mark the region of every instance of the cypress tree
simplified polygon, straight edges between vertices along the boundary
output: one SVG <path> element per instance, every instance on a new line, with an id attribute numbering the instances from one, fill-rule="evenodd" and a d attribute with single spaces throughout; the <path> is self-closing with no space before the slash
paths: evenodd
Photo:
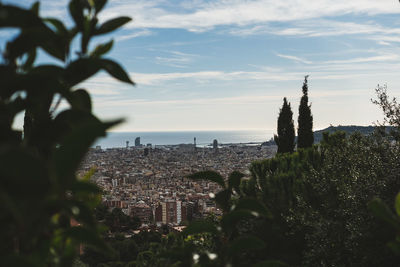
<path id="1" fill-rule="evenodd" d="M 299 108 L 298 127 L 298 133 L 297 148 L 305 148 L 310 147 L 314 144 L 313 127 L 313 117 L 311 113 L 311 105 L 308 105 L 308 80 L 307 82 L 308 75 L 305 77 L 302 89 L 303 93 L 300 104 Z"/>
<path id="2" fill-rule="evenodd" d="M 286 97 L 283 100 L 284 102 L 279 114 L 278 118 L 278 122 L 277 129 L 278 135 L 274 135 L 274 139 L 278 146 L 278 153 L 292 152 L 294 151 L 295 141 L 294 142 L 295 136 L 295 132 L 293 118 L 293 113 L 291 109 L 290 103 L 288 103 Z"/>

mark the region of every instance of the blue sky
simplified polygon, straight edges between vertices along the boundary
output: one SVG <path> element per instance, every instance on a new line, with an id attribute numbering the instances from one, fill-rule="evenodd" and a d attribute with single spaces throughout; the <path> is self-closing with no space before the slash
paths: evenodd
<path id="1" fill-rule="evenodd" d="M 109 56 L 120 62 L 137 84 L 134 88 L 117 82 L 102 73 L 82 84 L 92 93 L 96 115 L 104 119 L 124 117 L 128 121 L 114 131 L 262 129 L 268 131 L 276 129 L 276 120 L 284 95 L 292 104 L 296 126 L 298 109 L 304 75 L 309 75 L 309 93 L 314 119 L 314 129 L 321 129 L 330 125 L 347 124 L 368 125 L 382 118 L 381 111 L 370 102 L 377 84 L 387 84 L 390 95 L 397 97 L 400 93 L 400 22 L 399 18 L 400 6 L 398 0 L 338 0 L 334 1 L 322 0 L 261 0 L 257 1 L 221 0 L 208 1 L 200 0 L 185 1 L 159 0 L 110 0 L 101 17 L 102 21 L 118 16 L 126 15 L 133 18 L 132 22 L 110 36 L 102 37 L 94 42 L 103 42 L 112 38 L 117 42 Z M 41 15 L 69 19 L 66 9 L 67 1 L 61 0 L 55 1 L 42 1 Z M 28 6 L 34 1 L 9 1 L 5 2 Z M 3 33 L 0 37 L 3 43 L 10 33 Z"/>

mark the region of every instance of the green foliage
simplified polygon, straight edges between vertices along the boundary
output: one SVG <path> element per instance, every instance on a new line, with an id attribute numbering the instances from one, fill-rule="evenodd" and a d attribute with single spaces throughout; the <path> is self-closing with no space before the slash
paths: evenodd
<path id="1" fill-rule="evenodd" d="M 69 28 L 56 18 L 39 18 L 39 3 L 35 3 L 30 10 L 11 5 L 0 4 L 0 27 L 20 29 L 19 35 L 7 43 L 0 68 L 0 198 L 3 203 L 0 218 L 2 226 L 0 230 L 2 263 L 6 266 L 71 266 L 81 244 L 89 245 L 106 253 L 109 249 L 100 236 L 102 229 L 97 223 L 92 210 L 99 203 L 101 190 L 85 179 L 77 179 L 76 174 L 77 168 L 88 149 L 98 137 L 105 136 L 106 130 L 122 121 L 101 122 L 92 112 L 91 98 L 85 89 L 76 88 L 81 83 L 103 69 L 118 80 L 133 84 L 124 70 L 112 60 L 102 58 L 111 48 L 112 42 L 97 46 L 94 51 L 88 52 L 89 43 L 95 35 L 113 31 L 127 22 L 128 18 L 118 19 L 98 26 L 97 15 L 107 1 L 102 0 L 86 1 L 72 0 L 68 6 L 75 25 Z M 37 64 L 36 57 L 39 48 L 53 59 L 54 64 Z M 25 111 L 23 138 L 21 131 L 12 128 L 16 115 Z M 71 44 L 78 36 L 80 41 L 80 51 L 71 51 Z M 61 112 L 57 109 L 61 101 L 66 101 L 68 107 Z"/>
<path id="2" fill-rule="evenodd" d="M 124 214 L 120 208 L 115 208 L 110 212 L 107 211 L 107 207 L 105 211 L 104 212 L 104 207 L 101 205 L 96 208 L 96 214 L 100 220 L 100 218 L 104 219 L 104 223 L 108 228 L 111 232 L 121 232 L 138 229 L 141 225 L 141 223 L 140 218 L 136 217 L 131 217 L 125 214 Z"/>
<path id="3" fill-rule="evenodd" d="M 281 267 L 288 266 L 288 265 L 280 261 L 265 261 L 258 263 L 252 266 L 255 267 Z"/>
<path id="4" fill-rule="evenodd" d="M 294 151 L 295 143 L 295 136 L 294 123 L 292 117 L 293 117 L 293 113 L 290 106 L 290 102 L 289 104 L 285 96 L 284 102 L 279 114 L 278 119 L 277 130 L 278 134 L 274 136 L 274 140 L 278 146 L 278 153 L 285 153 L 289 152 L 290 153 Z"/>
<path id="5" fill-rule="evenodd" d="M 385 221 L 397 234 L 395 240 L 391 240 L 387 245 L 392 251 L 398 255 L 400 255 L 400 193 L 398 193 L 395 200 L 395 205 L 396 216 L 381 199 L 377 198 L 373 199 L 369 204 L 369 207 L 373 214 L 378 218 Z"/>
<path id="6" fill-rule="evenodd" d="M 112 255 L 106 255 L 99 253 L 90 247 L 85 247 L 85 252 L 81 257 L 81 261 L 91 266 L 180 266 L 191 266 L 193 263 L 193 253 L 202 251 L 206 251 L 208 247 L 207 243 L 210 238 L 206 235 L 199 235 L 194 238 L 188 238 L 184 239 L 183 235 L 171 233 L 163 237 L 160 233 L 151 231 L 151 232 L 143 231 L 138 234 L 136 234 L 131 237 L 126 238 L 122 235 L 116 235 L 113 237 L 106 238 L 106 242 L 111 246 L 114 252 Z"/>
<path id="7" fill-rule="evenodd" d="M 314 142 L 313 127 L 313 117 L 311 113 L 311 105 L 308 105 L 308 80 L 307 82 L 308 74 L 304 81 L 302 91 L 303 91 L 303 95 L 301 99 L 299 108 L 298 125 L 298 131 L 297 148 L 307 148 L 312 146 Z"/>
<path id="8" fill-rule="evenodd" d="M 387 85 L 383 85 L 383 86 L 378 85 L 376 89 L 375 88 L 375 92 L 377 95 L 377 99 L 375 100 L 371 100 L 374 104 L 378 105 L 382 110 L 384 114 L 384 124 L 386 123 L 390 125 L 395 127 L 399 127 L 400 125 L 400 104 L 398 103 L 396 97 L 391 99 L 387 93 Z"/>
<path id="9" fill-rule="evenodd" d="M 223 177 L 218 173 L 214 171 L 204 171 L 200 172 L 197 172 L 187 177 L 194 180 L 208 180 L 216 183 L 222 187 L 225 188 L 225 183 Z"/>
<path id="10" fill-rule="evenodd" d="M 222 176 L 212 171 L 212 175 L 203 175 L 209 172 L 202 172 L 193 174 L 188 178 L 197 179 L 202 178 L 210 181 L 217 182 L 224 188 L 216 194 L 215 199 L 217 206 L 221 208 L 224 212 L 223 216 L 216 221 L 205 220 L 192 222 L 184 231 L 184 235 L 189 237 L 204 234 L 211 235 L 214 244 L 212 252 L 216 256 L 213 260 L 206 254 L 210 252 L 195 250 L 198 257 L 198 264 L 201 266 L 223 266 L 227 265 L 240 266 L 247 266 L 258 262 L 265 257 L 254 257 L 255 253 L 264 253 L 266 245 L 264 240 L 260 239 L 256 233 L 252 232 L 246 232 L 247 224 L 251 223 L 255 220 L 264 221 L 271 218 L 271 214 L 265 206 L 254 198 L 242 196 L 240 184 L 245 175 L 236 171 L 229 175 L 226 186 Z"/>
<path id="11" fill-rule="evenodd" d="M 378 85 L 375 91 L 377 95 L 377 99 L 375 100 L 371 99 L 372 103 L 378 105 L 382 110 L 384 114 L 384 118 L 383 123 L 378 123 L 378 125 L 385 129 L 385 125 L 389 125 L 389 132 L 392 138 L 398 142 L 400 141 L 400 105 L 395 97 L 391 98 L 389 96 L 387 93 L 387 85 L 381 86 Z"/>
<path id="12" fill-rule="evenodd" d="M 125 239 L 124 237 L 120 238 L 116 236 L 115 238 L 109 239 L 111 238 L 106 239 L 107 244 L 113 249 L 113 253 L 109 254 L 100 253 L 99 251 L 95 249 L 91 246 L 85 246 L 84 253 L 81 257 L 81 261 L 91 266 L 97 266 L 102 263 L 106 264 L 113 262 L 130 262 L 135 260 L 139 252 L 139 247 L 136 242 L 133 238 L 129 238 Z"/>
<path id="13" fill-rule="evenodd" d="M 399 151 L 398 145 L 394 146 L 387 140 L 380 140 L 373 136 L 364 137 L 359 134 L 353 135 L 346 139 L 344 133 L 339 132 L 324 139 L 321 145 L 320 151 L 323 161 L 320 169 L 312 172 L 304 178 L 304 185 L 307 190 L 300 195 L 297 210 L 293 210 L 288 216 L 291 220 L 291 224 L 299 231 L 305 232 L 306 245 L 303 262 L 305 265 L 324 264 L 363 266 L 369 266 L 380 265 L 391 266 L 396 260 L 384 246 L 390 236 L 390 231 L 372 217 L 367 207 L 367 203 L 376 196 L 383 198 L 385 202 L 392 198 L 400 186 L 398 175 L 394 173 L 400 168 L 396 155 Z"/>
<path id="14" fill-rule="evenodd" d="M 304 150 L 301 149 L 291 154 L 286 153 L 282 154 L 277 154 L 274 158 L 253 162 L 250 167 L 251 178 L 246 182 L 241 184 L 241 189 L 244 198 L 249 197 L 255 198 L 258 202 L 265 206 L 269 213 L 271 214 L 267 220 L 256 220 L 246 227 L 248 232 L 254 233 L 266 243 L 266 248 L 260 258 L 265 260 L 270 259 L 278 259 L 291 265 L 297 265 L 301 262 L 302 254 L 305 245 L 304 234 L 302 231 L 293 231 L 290 223 L 287 218 L 292 210 L 296 210 L 299 203 L 299 196 L 303 191 L 307 190 L 302 181 L 307 176 L 314 170 L 320 169 L 322 163 L 322 159 L 317 147 Z M 256 207 L 255 203 L 251 206 Z"/>
<path id="15" fill-rule="evenodd" d="M 332 125 L 328 127 L 327 128 L 315 131 L 314 132 L 314 141 L 315 143 L 319 143 L 322 141 L 324 132 L 328 132 L 332 134 L 333 133 L 338 131 L 342 131 L 346 133 L 349 136 L 357 132 L 361 133 L 363 135 L 372 135 L 377 129 L 377 127 L 373 126 L 357 126 L 353 125 L 343 126 L 342 125 L 336 126 L 332 126 Z M 393 127 L 387 127 L 389 129 Z"/>
<path id="16" fill-rule="evenodd" d="M 264 204 L 272 215 L 272 219 L 262 220 L 246 220 L 242 233 L 254 233 L 265 242 L 266 247 L 261 256 L 257 255 L 258 259 L 276 259 L 294 266 L 394 266 L 399 259 L 384 245 L 388 242 L 393 250 L 396 246 L 393 237 L 393 228 L 397 218 L 390 216 L 391 210 L 378 207 L 371 204 L 371 208 L 392 224 L 392 228 L 385 227 L 383 223 L 373 218 L 366 204 L 378 195 L 383 203 L 390 203 L 400 187 L 399 173 L 400 167 L 398 159 L 400 148 L 399 143 L 393 143 L 390 138 L 386 138 L 381 135 L 362 136 L 361 134 L 355 134 L 347 138 L 345 132 L 337 132 L 331 135 L 324 133 L 324 139 L 319 146 L 299 150 L 291 154 L 278 154 L 273 158 L 251 163 L 250 167 L 251 179 L 243 179 L 240 185 L 241 198 L 251 197 Z"/>

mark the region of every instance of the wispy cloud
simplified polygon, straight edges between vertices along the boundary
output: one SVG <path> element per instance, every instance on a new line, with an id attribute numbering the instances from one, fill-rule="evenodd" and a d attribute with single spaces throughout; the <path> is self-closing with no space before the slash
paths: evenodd
<path id="1" fill-rule="evenodd" d="M 184 68 L 194 61 L 194 59 L 198 57 L 198 55 L 186 53 L 184 53 L 177 51 L 162 51 L 168 55 L 164 56 L 158 56 L 155 58 L 157 64 L 180 68 Z"/>
<path id="2" fill-rule="evenodd" d="M 141 1 L 120 0 L 112 3 L 106 12 L 105 17 L 111 17 L 117 14 L 123 14 L 133 15 L 136 20 L 128 26 L 134 28 L 180 28 L 192 31 L 202 31 L 211 29 L 217 26 L 228 25 L 244 26 L 277 21 L 278 22 L 296 21 L 308 19 L 336 16 L 341 16 L 345 14 L 362 14 L 367 15 L 400 13 L 400 9 L 396 1 L 354 0 L 351 1 L 343 0 L 332 1 L 328 0 L 311 0 L 307 1 L 289 0 L 285 1 L 267 0 L 242 1 L 234 0 L 222 0 L 205 2 L 201 1 L 193 2 L 184 11 L 178 12 L 173 9 L 169 9 L 164 7 L 169 5 L 160 5 L 166 1 L 153 0 Z"/>
<path id="3" fill-rule="evenodd" d="M 280 54 L 275 54 L 279 57 L 291 60 L 302 63 L 307 64 L 312 64 L 312 61 L 307 60 L 296 56 Z"/>
<path id="4" fill-rule="evenodd" d="M 123 33 L 119 34 L 117 38 L 116 39 L 117 41 L 121 41 L 135 38 L 139 37 L 143 37 L 152 35 L 155 34 L 151 31 L 147 29 L 143 29 L 145 30 L 134 31 L 127 33 Z"/>
<path id="5" fill-rule="evenodd" d="M 278 57 L 298 62 L 303 64 L 291 64 L 277 68 L 272 68 L 271 66 L 251 65 L 256 70 L 249 70 L 246 68 L 230 71 L 219 69 L 199 71 L 183 71 L 158 73 L 129 72 L 130 77 L 136 82 L 138 87 L 142 87 L 151 86 L 158 89 L 160 86 L 186 84 L 199 85 L 207 83 L 226 82 L 246 82 L 269 81 L 273 82 L 288 81 L 297 81 L 301 80 L 305 74 L 311 74 L 313 80 L 335 80 L 352 79 L 366 77 L 372 75 L 379 76 L 396 75 L 395 69 L 400 68 L 400 57 L 397 49 L 390 47 L 384 51 L 371 49 L 372 50 L 357 50 L 358 56 L 349 57 L 349 55 L 338 55 L 329 60 L 318 59 L 313 60 L 300 56 L 290 55 L 283 53 L 275 53 Z M 105 74 L 100 74 L 84 83 L 83 86 L 89 88 L 94 95 L 118 95 L 127 87 Z M 199 55 L 170 50 L 154 50 L 163 53 L 169 56 L 160 56 L 156 59 L 159 64 L 184 66 L 192 63 L 192 58 L 196 58 Z M 360 57 L 360 53 L 367 54 Z"/>
<path id="6" fill-rule="evenodd" d="M 283 97 L 280 95 L 250 95 L 243 95 L 230 97 L 208 98 L 201 98 L 160 100 L 140 99 L 106 98 L 99 99 L 96 103 L 101 107 L 111 107 L 134 106 L 147 106 L 152 107 L 161 105 L 165 105 L 169 106 L 174 105 L 183 105 L 187 106 L 198 105 L 234 105 L 239 104 L 244 105 L 248 105 L 260 103 L 266 103 L 272 101 L 281 101 Z M 365 94 L 365 90 L 336 90 L 334 91 L 313 91 L 312 96 L 313 99 L 336 96 L 343 96 L 360 95 Z M 299 94 L 290 94 L 285 96 L 290 99 L 297 99 Z"/>
<path id="7" fill-rule="evenodd" d="M 293 23 L 289 22 L 281 26 L 261 25 L 254 25 L 239 27 L 235 27 L 228 30 L 228 33 L 232 35 L 243 36 L 268 34 L 284 36 L 309 37 L 324 37 L 329 36 L 352 35 L 365 36 L 365 38 L 379 41 L 383 40 L 389 42 L 393 41 L 397 42 L 400 38 L 400 29 L 394 28 L 386 27 L 374 22 L 364 23 L 347 22 L 330 19 L 313 19 L 309 20 L 304 20 Z M 379 33 L 379 37 L 375 36 Z"/>
<path id="8" fill-rule="evenodd" d="M 89 91 L 90 94 L 96 96 L 113 96 L 120 95 L 127 88 L 132 86 L 130 85 L 126 85 L 104 73 L 100 73 L 79 85 L 79 87 L 84 88 Z"/>
<path id="9" fill-rule="evenodd" d="M 261 80 L 268 81 L 296 81 L 301 80 L 304 75 L 304 71 L 272 73 L 264 72 L 238 71 L 233 72 L 217 71 L 204 71 L 200 72 L 187 72 L 165 73 L 160 74 L 158 73 L 132 73 L 131 77 L 135 77 L 135 82 L 140 86 L 158 85 L 165 84 L 168 82 L 190 80 L 192 84 L 200 84 L 205 82 L 226 81 L 257 81 Z M 313 76 L 314 80 L 328 80 L 349 79 L 357 77 L 361 77 L 371 75 L 367 72 L 361 73 L 351 73 L 343 71 L 338 71 L 334 72 L 330 71 L 314 71 Z"/>
<path id="10" fill-rule="evenodd" d="M 125 15 L 133 17 L 133 21 L 124 28 L 145 29 L 141 31 L 135 31 L 125 35 L 122 33 L 118 40 L 124 40 L 141 36 L 147 36 L 152 34 L 151 29 L 184 29 L 189 31 L 198 32 L 210 30 L 220 26 L 228 26 L 235 27 L 228 30 L 231 34 L 244 36 L 249 35 L 268 33 L 279 35 L 297 36 L 301 35 L 310 37 L 352 34 L 381 34 L 386 35 L 393 34 L 400 35 L 400 31 L 395 28 L 384 27 L 373 22 L 365 24 L 328 19 L 336 16 L 351 15 L 360 15 L 369 16 L 383 14 L 400 14 L 400 7 L 397 1 L 391 0 L 382 1 L 370 0 L 338 0 L 334 1 L 328 0 L 310 0 L 306 1 L 292 0 L 283 1 L 269 0 L 251 0 L 247 1 L 231 0 L 221 0 L 209 1 L 195 0 L 179 3 L 166 0 L 120 0 L 109 2 L 104 12 L 101 13 L 101 22 L 117 16 Z M 60 16 L 68 18 L 66 8 L 67 0 L 54 1 L 50 0 L 42 0 L 43 14 L 47 16 Z M 272 22 L 284 22 L 289 24 L 281 27 L 271 27 Z M 34 1 L 22 1 L 26 5 Z M 297 23 L 291 25 L 292 21 Z"/>
<path id="11" fill-rule="evenodd" d="M 376 62 L 380 62 L 395 61 L 399 61 L 400 57 L 398 55 L 392 54 L 388 54 L 386 55 L 382 55 L 369 57 L 355 58 L 343 60 L 333 60 L 324 62 L 324 63 L 329 64 L 348 64 L 357 63 Z"/>

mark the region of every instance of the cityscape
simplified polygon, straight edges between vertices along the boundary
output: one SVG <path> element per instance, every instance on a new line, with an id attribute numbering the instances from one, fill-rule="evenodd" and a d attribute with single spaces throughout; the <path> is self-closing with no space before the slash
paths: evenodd
<path id="1" fill-rule="evenodd" d="M 313 266 L 390 267 L 400 266 L 400 140 L 399 64 L 400 58 L 399 1 L 353 0 L 319 1 L 225 0 L 117 0 L 3 0 L 0 4 L 0 196 L 0 267 L 264 267 Z"/>
<path id="2" fill-rule="evenodd" d="M 78 174 L 83 175 L 93 169 L 95 170 L 91 178 L 103 191 L 102 203 L 109 208 L 120 208 L 126 215 L 139 217 L 144 228 L 152 224 L 158 225 L 167 224 L 174 226 L 182 225 L 193 219 L 199 219 L 212 214 L 219 216 L 223 214 L 212 198 L 221 188 L 213 182 L 203 181 L 195 181 L 185 178 L 191 174 L 206 170 L 213 170 L 218 172 L 226 178 L 231 172 L 236 171 L 247 173 L 251 162 L 272 157 L 276 152 L 277 146 L 268 144 L 260 145 L 239 144 L 219 145 L 217 140 L 213 140 L 213 146 L 207 147 L 198 147 L 193 144 L 164 145 L 140 144 L 140 137 L 136 137 L 134 146 L 130 146 L 128 141 L 126 148 L 113 148 L 103 149 L 99 146 L 90 150 L 82 164 Z"/>

